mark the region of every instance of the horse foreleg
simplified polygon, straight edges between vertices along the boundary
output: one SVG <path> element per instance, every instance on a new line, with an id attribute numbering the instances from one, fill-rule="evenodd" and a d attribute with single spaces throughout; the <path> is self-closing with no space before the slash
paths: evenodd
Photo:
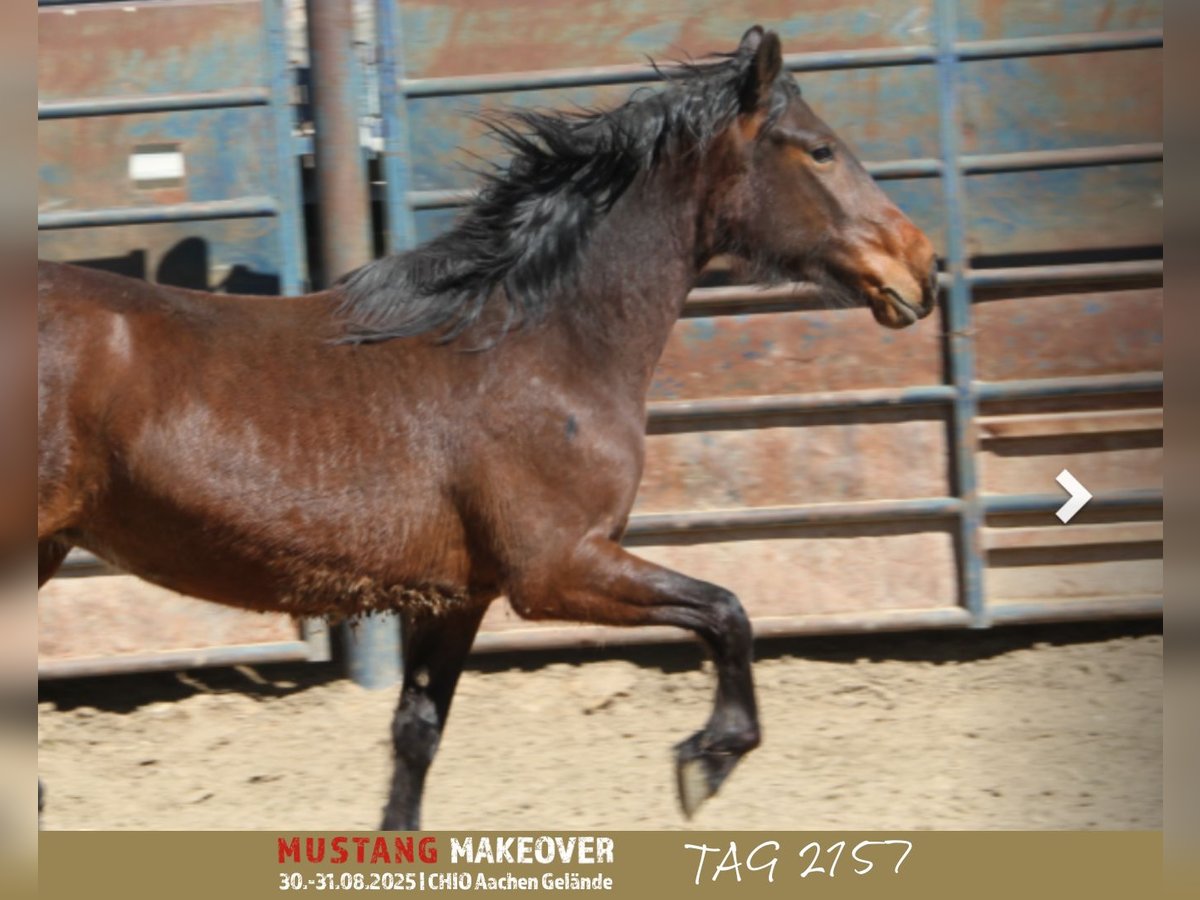
<path id="1" fill-rule="evenodd" d="M 436 752 L 459 677 L 487 603 L 478 603 L 468 607 L 432 614 L 404 616 L 404 676 L 399 703 L 393 720 L 394 770 L 392 785 L 381 826 L 383 830 L 414 830 L 420 827 L 420 806 L 426 774 Z"/>
<path id="2" fill-rule="evenodd" d="M 61 539 L 49 538 L 38 542 L 38 587 L 43 586 L 57 571 L 70 550 L 70 545 Z"/>
<path id="3" fill-rule="evenodd" d="M 705 727 L 676 746 L 676 773 L 680 804 L 689 819 L 703 802 L 717 791 L 741 757 L 760 744 L 760 730 L 751 670 L 752 636 L 749 621 L 736 595 L 725 589 L 672 571 L 637 558 L 609 540 L 595 540 L 582 545 L 568 564 L 513 592 L 512 602 L 517 612 L 528 619 L 553 618 L 623 626 L 670 625 L 693 630 L 709 648 L 715 662 L 717 685 L 714 707 Z"/>
<path id="4" fill-rule="evenodd" d="M 38 587 L 43 586 L 58 570 L 70 549 L 70 545 L 64 541 L 52 538 L 38 541 Z M 39 827 L 44 806 L 44 787 L 39 777 L 38 782 L 38 805 Z"/>

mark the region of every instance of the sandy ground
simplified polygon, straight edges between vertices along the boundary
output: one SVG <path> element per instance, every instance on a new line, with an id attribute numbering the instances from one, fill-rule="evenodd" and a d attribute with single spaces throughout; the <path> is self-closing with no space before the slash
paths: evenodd
<path id="1" fill-rule="evenodd" d="M 691 824 L 697 828 L 792 829 L 1161 828 L 1162 808 L 1162 639 L 1156 623 L 979 632 L 813 639 L 760 644 L 756 668 L 766 740 Z M 339 667 L 327 664 L 43 683 L 39 707 L 39 770 L 48 790 L 44 827 L 54 829 L 342 829 L 376 827 L 390 769 L 389 728 L 393 692 L 368 692 L 338 678 Z M 426 794 L 425 827 L 452 829 L 664 829 L 685 827 L 674 797 L 669 748 L 704 722 L 711 701 L 712 672 L 701 670 L 699 649 L 688 646 L 554 656 L 477 658 L 465 674 Z"/>

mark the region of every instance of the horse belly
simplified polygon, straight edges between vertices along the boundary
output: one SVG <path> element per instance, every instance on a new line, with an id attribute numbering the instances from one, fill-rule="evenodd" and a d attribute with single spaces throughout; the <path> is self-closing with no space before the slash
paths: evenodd
<path id="1" fill-rule="evenodd" d="M 467 568 L 461 526 L 452 511 L 426 501 L 404 509 L 387 504 L 345 503 L 336 493 L 253 499 L 187 489 L 184 475 L 176 490 L 163 494 L 130 484 L 114 485 L 72 540 L 124 570 L 179 593 L 243 608 L 288 612 L 295 615 L 353 615 L 374 610 L 422 607 L 435 610 L 468 597 Z"/>

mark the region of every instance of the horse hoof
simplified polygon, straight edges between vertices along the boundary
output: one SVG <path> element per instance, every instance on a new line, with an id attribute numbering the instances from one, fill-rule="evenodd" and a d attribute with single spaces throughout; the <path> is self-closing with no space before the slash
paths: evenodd
<path id="1" fill-rule="evenodd" d="M 680 804 L 685 818 L 690 820 L 697 810 L 712 793 L 708 785 L 704 769 L 699 760 L 692 760 L 685 762 L 677 760 L 676 764 L 677 774 L 677 787 Z"/>
<path id="2" fill-rule="evenodd" d="M 678 797 L 684 816 L 690 820 L 705 801 L 715 795 L 740 758 L 740 754 L 726 751 L 716 751 L 702 748 L 701 740 L 704 732 L 700 732 L 676 746 L 676 769 Z"/>

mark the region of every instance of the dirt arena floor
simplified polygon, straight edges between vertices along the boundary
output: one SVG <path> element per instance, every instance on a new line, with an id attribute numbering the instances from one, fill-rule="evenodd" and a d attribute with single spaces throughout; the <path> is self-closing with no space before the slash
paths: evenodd
<path id="1" fill-rule="evenodd" d="M 756 667 L 765 739 L 691 825 L 699 829 L 939 829 L 1158 828 L 1162 821 L 1162 639 L 1159 623 L 1118 624 L 760 642 Z M 340 667 L 330 664 L 122 677 L 42 684 L 39 706 L 39 769 L 48 793 L 43 825 L 50 829 L 368 829 L 376 826 L 390 771 L 389 727 L 394 692 L 367 692 L 339 678 Z M 425 798 L 425 827 L 452 829 L 667 829 L 687 827 L 676 807 L 669 749 L 704 722 L 714 683 L 698 649 L 691 645 L 530 657 L 477 657 L 465 674 Z"/>

